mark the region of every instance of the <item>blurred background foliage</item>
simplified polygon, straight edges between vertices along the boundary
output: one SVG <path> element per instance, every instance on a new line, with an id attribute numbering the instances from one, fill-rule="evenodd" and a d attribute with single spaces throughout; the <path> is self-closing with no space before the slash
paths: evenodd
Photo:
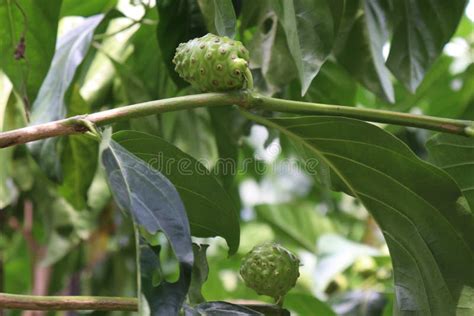
<path id="1" fill-rule="evenodd" d="M 250 51 L 252 69 L 258 90 L 264 94 L 297 100 L 392 110 L 474 120 L 474 2 L 470 1 L 455 32 L 414 93 L 417 79 L 397 81 L 375 60 L 383 58 L 397 79 L 405 75 L 390 66 L 389 43 L 381 36 L 376 44 L 358 29 L 358 20 L 347 26 L 341 36 L 334 36 L 333 21 L 323 16 L 311 16 L 322 38 L 314 38 L 314 34 L 303 34 L 308 42 L 318 46 L 317 53 L 311 57 L 317 70 L 308 72 L 303 59 L 291 58 L 312 46 L 295 49 L 289 24 L 270 1 L 233 1 L 234 10 L 215 15 L 216 1 L 194 0 L 161 1 L 115 0 L 86 1 L 72 0 L 36 2 L 16 0 L 22 10 L 13 10 L 17 39 L 26 34 L 27 52 L 33 51 L 17 72 L 0 63 L 0 127 L 3 131 L 24 126 L 28 120 L 50 120 L 61 116 L 61 105 L 45 114 L 46 118 L 29 117 L 29 109 L 42 92 L 56 100 L 60 94 L 68 116 L 152 100 L 196 93 L 174 74 L 170 61 L 177 44 L 208 32 L 226 34 L 242 41 Z M 207 167 L 212 170 L 218 158 L 232 158 L 241 162 L 235 176 L 214 170 L 241 211 L 241 245 L 236 255 L 228 257 L 226 242 L 220 238 L 195 240 L 207 244 L 209 276 L 201 292 L 206 300 L 270 300 L 245 287 L 238 273 L 241 258 L 255 245 L 263 241 L 275 240 L 297 253 L 302 260 L 301 275 L 296 287 L 287 297 L 285 306 L 303 315 L 310 315 L 309 311 L 321 311 L 322 315 L 391 315 L 394 288 L 390 257 L 380 230 L 361 204 L 347 194 L 331 192 L 319 179 L 297 168 L 298 150 L 290 145 L 288 140 L 261 126 L 253 125 L 229 108 L 175 112 L 135 119 L 114 125 L 114 131 L 131 129 L 161 136 L 192 156 L 207 162 Z M 112 200 L 103 172 L 97 165 L 98 144 L 80 136 L 72 136 L 43 146 L 35 155 L 45 155 L 40 165 L 24 146 L 0 150 L 0 292 L 14 293 L 131 296 L 135 295 L 135 250 L 130 218 L 121 214 Z M 62 42 L 66 60 L 75 54 L 81 55 L 77 64 L 66 86 L 58 92 L 50 87 L 40 90 L 54 54 L 56 39 L 76 31 L 86 18 L 103 14 L 93 28 L 80 30 L 84 36 L 73 43 Z M 380 125 L 398 136 L 420 157 L 426 158 L 425 142 L 432 134 L 424 130 Z M 379 45 L 383 55 L 365 58 L 376 65 L 354 64 L 369 45 Z M 316 12 L 330 12 L 341 9 L 335 4 Z M 0 14 L 6 14 L 6 0 L 1 0 Z M 304 11 L 305 0 L 293 10 Z M 42 15 L 29 14 L 33 10 L 41 10 Z M 352 37 L 353 41 L 343 41 L 342 36 Z M 58 60 L 57 69 L 67 65 Z"/>

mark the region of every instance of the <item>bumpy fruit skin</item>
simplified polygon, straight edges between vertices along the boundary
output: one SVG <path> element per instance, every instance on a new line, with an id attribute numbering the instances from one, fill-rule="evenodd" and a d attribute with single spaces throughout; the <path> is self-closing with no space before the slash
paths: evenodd
<path id="1" fill-rule="evenodd" d="M 209 33 L 202 37 L 193 39 L 185 43 L 181 43 L 176 50 L 173 62 L 175 65 L 175 69 L 181 77 L 195 87 L 205 92 L 210 91 L 226 91 L 239 89 L 243 88 L 246 81 L 245 75 L 248 70 L 249 53 L 242 43 L 231 39 L 227 37 L 221 37 Z"/>
<path id="2" fill-rule="evenodd" d="M 240 273 L 247 286 L 253 289 L 260 295 L 265 295 L 270 296 L 278 300 L 286 294 L 291 288 L 295 286 L 297 278 L 299 277 L 299 259 L 289 251 L 280 245 L 275 243 L 265 243 L 255 247 L 244 257 L 241 266 Z"/>

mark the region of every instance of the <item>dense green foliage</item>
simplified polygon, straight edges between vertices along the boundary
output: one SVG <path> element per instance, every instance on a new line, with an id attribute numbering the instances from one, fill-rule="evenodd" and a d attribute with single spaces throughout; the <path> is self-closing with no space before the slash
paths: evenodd
<path id="1" fill-rule="evenodd" d="M 294 114 L 258 110 L 250 111 L 227 105 L 163 113 L 121 121 L 100 129 L 100 136 L 88 134 L 51 138 L 0 150 L 0 292 L 23 294 L 133 296 L 144 295 L 143 314 L 174 315 L 183 307 L 189 316 L 228 312 L 255 315 L 260 314 L 236 303 L 239 299 L 273 303 L 270 297 L 257 295 L 238 275 L 242 259 L 257 243 L 278 242 L 296 254 L 302 264 L 296 286 L 285 296 L 283 307 L 301 315 L 473 315 L 474 307 L 474 139 L 341 117 Z M 250 67 L 255 93 L 285 99 L 474 120 L 474 3 L 463 0 L 257 0 L 93 0 L 0 0 L 0 132 L 136 103 L 199 93 L 218 82 L 219 88 L 246 88 L 245 70 Z M 191 41 L 208 33 L 226 37 L 224 46 L 213 36 Z"/>

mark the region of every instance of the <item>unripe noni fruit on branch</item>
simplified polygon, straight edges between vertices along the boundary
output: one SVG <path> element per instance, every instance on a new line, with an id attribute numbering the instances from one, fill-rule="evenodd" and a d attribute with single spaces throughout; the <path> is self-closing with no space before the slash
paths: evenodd
<path id="1" fill-rule="evenodd" d="M 280 245 L 275 243 L 264 243 L 253 248 L 244 258 L 241 265 L 240 273 L 247 286 L 253 289 L 259 294 L 273 297 L 277 302 L 281 301 L 282 297 L 292 288 L 294 287 L 299 276 L 299 267 L 300 261 L 294 254 Z"/>
<path id="2" fill-rule="evenodd" d="M 235 90 L 245 88 L 253 89 L 253 84 L 250 71 L 248 67 L 249 57 L 249 53 L 240 41 L 236 41 L 224 36 L 224 37 L 217 36 L 210 33 L 202 37 L 193 39 L 185 43 L 181 43 L 176 50 L 176 53 L 173 59 L 177 73 L 194 87 L 199 89 L 204 92 L 213 92 Z"/>

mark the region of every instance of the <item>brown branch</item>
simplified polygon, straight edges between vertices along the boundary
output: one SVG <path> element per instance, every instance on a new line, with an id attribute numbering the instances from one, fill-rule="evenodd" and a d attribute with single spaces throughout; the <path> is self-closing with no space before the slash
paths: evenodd
<path id="1" fill-rule="evenodd" d="M 136 298 L 122 297 L 102 297 L 80 296 L 40 296 L 20 295 L 0 293 L 0 309 L 38 310 L 60 311 L 75 310 L 86 310 L 109 311 L 138 311 L 138 301 Z"/>
<path id="2" fill-rule="evenodd" d="M 76 116 L 42 124 L 35 125 L 0 133 L 0 148 L 22 144 L 33 141 L 53 137 L 88 132 L 88 127 L 84 125 L 83 119 L 100 126 L 113 123 L 121 120 L 134 118 L 154 114 L 202 107 L 217 106 L 222 106 L 236 104 L 243 105 L 246 101 L 246 92 L 235 92 L 233 93 L 207 93 L 152 101 L 130 105 L 85 115 Z"/>
<path id="3" fill-rule="evenodd" d="M 286 100 L 266 97 L 249 91 L 235 91 L 224 93 L 204 93 L 146 102 L 103 111 L 87 115 L 83 115 L 0 133 L 0 148 L 12 146 L 46 138 L 85 132 L 90 130 L 90 124 L 103 125 L 110 124 L 117 121 L 166 112 L 197 108 L 201 107 L 224 106 L 235 104 L 245 109 L 250 109 L 311 115 L 320 115 L 339 116 L 374 122 L 421 128 L 453 134 L 474 137 L 474 121 L 461 120 L 374 109 Z M 249 118 L 258 121 L 259 117 L 245 112 L 241 112 Z"/>

